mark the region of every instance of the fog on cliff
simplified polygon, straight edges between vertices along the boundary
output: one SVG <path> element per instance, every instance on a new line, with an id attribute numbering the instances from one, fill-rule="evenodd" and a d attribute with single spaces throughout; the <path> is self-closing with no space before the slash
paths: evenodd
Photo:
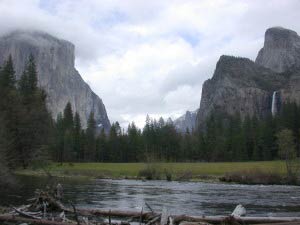
<path id="1" fill-rule="evenodd" d="M 300 32 L 299 17 L 300 2 L 296 0 L 278 1 L 234 1 L 228 0 L 212 1 L 208 0 L 200 1 L 196 0 L 182 1 L 144 1 L 132 0 L 100 1 L 96 0 L 84 1 L 29 0 L 25 1 L 11 0 L 0 0 L 0 36 L 17 29 L 41 30 L 70 41 L 76 45 L 76 67 L 91 87 L 104 101 L 110 120 L 114 121 L 118 120 L 124 127 L 129 122 L 134 120 L 139 126 L 143 125 L 147 114 L 156 117 L 160 116 L 176 118 L 187 110 L 196 110 L 199 106 L 203 81 L 211 77 L 219 56 L 224 54 L 247 57 L 254 60 L 257 53 L 263 44 L 264 33 L 267 28 L 279 25 Z"/>

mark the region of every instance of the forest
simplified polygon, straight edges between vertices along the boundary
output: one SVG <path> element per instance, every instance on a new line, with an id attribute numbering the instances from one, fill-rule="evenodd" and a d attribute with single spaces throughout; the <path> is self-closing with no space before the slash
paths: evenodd
<path id="1" fill-rule="evenodd" d="M 81 121 L 78 113 L 73 111 L 70 102 L 66 105 L 64 111 L 58 115 L 54 121 L 46 105 L 47 97 L 44 91 L 38 87 L 36 65 L 32 55 L 28 60 L 21 78 L 17 82 L 11 57 L 2 65 L 0 73 L 0 166 L 4 169 L 25 168 L 37 162 L 49 161 L 64 162 L 146 162 L 150 161 L 169 162 L 201 162 L 224 161 L 250 161 L 271 160 L 280 159 L 279 148 L 280 138 L 278 134 L 281 130 L 288 129 L 293 148 L 298 152 L 300 147 L 300 136 L 299 132 L 300 124 L 300 108 L 294 103 L 283 104 L 276 116 L 268 115 L 264 118 L 248 117 L 242 119 L 239 115 L 231 116 L 220 113 L 212 114 L 206 122 L 204 129 L 188 130 L 184 133 L 177 132 L 171 118 L 166 121 L 162 118 L 156 120 L 147 116 L 145 126 L 141 130 L 132 122 L 126 130 L 122 129 L 118 122 L 113 123 L 109 132 L 99 129 L 91 111 L 85 130 L 82 126 Z"/>

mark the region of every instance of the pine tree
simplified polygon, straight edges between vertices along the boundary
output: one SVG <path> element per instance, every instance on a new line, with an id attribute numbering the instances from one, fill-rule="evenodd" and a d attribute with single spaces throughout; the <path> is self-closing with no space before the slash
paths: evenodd
<path id="1" fill-rule="evenodd" d="M 15 88 L 16 80 L 15 73 L 13 65 L 13 63 L 11 55 L 10 55 L 8 59 L 5 63 L 1 70 L 0 81 L 0 88 L 3 89 L 13 89 Z"/>
<path id="2" fill-rule="evenodd" d="M 15 73 L 11 56 L 10 55 L 8 59 L 4 64 L 0 71 L 0 115 L 2 118 L 2 122 L 1 126 L 3 127 L 3 138 L 7 144 L 6 145 L 4 150 L 7 161 L 9 167 L 17 167 L 20 163 L 20 152 L 19 145 L 20 147 L 19 137 L 20 125 L 19 127 L 20 110 L 23 110 L 20 107 L 18 95 L 15 84 L 16 82 L 15 77 Z"/>
<path id="3" fill-rule="evenodd" d="M 86 146 L 85 160 L 88 161 L 95 161 L 97 153 L 96 152 L 96 122 L 94 118 L 94 112 L 91 112 L 88 119 L 87 123 L 86 136 L 87 148 Z"/>
<path id="4" fill-rule="evenodd" d="M 30 54 L 26 70 L 26 72 L 28 75 L 28 82 L 29 86 L 28 87 L 30 92 L 33 93 L 37 90 L 38 86 L 37 85 L 37 72 L 36 67 L 35 60 L 32 54 Z"/>
<path id="5" fill-rule="evenodd" d="M 82 128 L 81 123 L 80 117 L 78 113 L 76 111 L 74 118 L 74 129 L 73 134 L 74 144 L 73 148 L 74 152 L 74 157 L 78 162 L 81 158 L 82 160 L 83 153 L 81 135 Z"/>
<path id="6" fill-rule="evenodd" d="M 107 160 L 108 158 L 107 153 L 106 149 L 107 151 L 107 144 L 106 135 L 104 129 L 105 128 L 102 128 L 99 136 L 97 139 L 97 158 L 99 162 L 109 161 Z"/>
<path id="7" fill-rule="evenodd" d="M 43 152 L 47 150 L 49 146 L 50 137 L 52 133 L 52 119 L 46 105 L 46 96 L 45 92 L 37 87 L 37 73 L 35 64 L 33 56 L 30 56 L 29 60 L 24 71 L 20 80 L 19 86 L 19 90 L 21 97 L 21 110 L 18 111 L 21 113 L 19 120 L 20 120 L 19 144 L 20 155 L 23 167 L 27 167 L 32 160 L 34 160 L 38 153 L 42 151 L 43 155 L 47 155 Z"/>
<path id="8" fill-rule="evenodd" d="M 64 129 L 67 130 L 72 130 L 74 126 L 73 115 L 72 107 L 70 102 L 69 101 L 66 105 L 66 106 L 64 110 L 63 118 L 64 122 Z"/>
<path id="9" fill-rule="evenodd" d="M 55 142 L 54 151 L 55 149 L 54 155 L 55 159 L 62 164 L 64 161 L 64 132 L 65 134 L 63 118 L 62 112 L 57 115 L 56 124 L 56 128 L 55 126 L 56 133 L 55 138 Z"/>
<path id="10" fill-rule="evenodd" d="M 121 135 L 120 127 L 118 122 L 112 124 L 109 134 L 109 140 L 108 142 L 109 146 L 108 157 L 109 155 L 109 160 L 113 162 L 120 162 L 122 158 L 120 147 L 120 133 Z"/>
<path id="11" fill-rule="evenodd" d="M 134 122 L 130 123 L 132 124 L 129 124 L 127 132 L 128 134 L 128 150 L 127 152 L 128 156 L 128 160 L 133 162 L 137 162 L 142 156 L 141 155 L 141 136 L 140 132 L 136 126 Z"/>

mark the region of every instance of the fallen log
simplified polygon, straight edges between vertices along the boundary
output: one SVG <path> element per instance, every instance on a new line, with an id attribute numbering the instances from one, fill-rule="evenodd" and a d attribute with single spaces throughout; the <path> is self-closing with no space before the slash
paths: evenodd
<path id="1" fill-rule="evenodd" d="M 210 223 L 204 222 L 188 222 L 184 221 L 179 223 L 181 224 L 179 225 L 212 225 Z"/>
<path id="2" fill-rule="evenodd" d="M 276 223 L 272 223 L 272 225 L 299 225 L 300 223 L 300 222 L 296 221 L 298 222 L 284 222 Z M 265 223 L 263 224 L 257 224 L 260 225 L 270 225 L 270 223 Z"/>
<path id="3" fill-rule="evenodd" d="M 41 217 L 38 217 L 34 215 L 21 211 L 14 207 L 12 207 L 15 212 L 24 217 L 32 219 L 41 219 Z"/>
<path id="4" fill-rule="evenodd" d="M 296 222 L 300 223 L 300 217 L 244 217 L 224 216 L 190 216 L 182 215 L 178 216 L 174 215 L 170 217 L 170 221 L 171 220 L 173 224 L 178 224 L 183 221 L 188 222 L 205 222 L 212 223 L 214 224 L 223 222 L 229 219 L 232 219 L 240 223 L 254 224 L 271 223 L 292 222 Z"/>
<path id="5" fill-rule="evenodd" d="M 154 224 L 159 221 L 160 221 L 161 217 L 161 215 L 158 215 L 158 216 L 154 218 L 147 223 L 146 224 L 146 225 L 150 225 Z"/>
<path id="6" fill-rule="evenodd" d="M 143 213 L 136 211 L 130 211 L 112 210 L 102 210 L 98 209 L 80 208 L 76 208 L 76 210 L 78 214 L 88 216 L 88 215 L 101 216 L 121 217 L 127 217 L 132 218 L 130 217 L 136 218 L 140 218 L 142 215 L 142 219 L 148 220 L 149 218 L 153 218 L 153 216 L 156 216 L 151 212 L 141 212 Z M 74 210 L 67 208 L 63 207 L 62 210 L 67 211 L 65 212 L 73 213 L 74 211 Z"/>
<path id="7" fill-rule="evenodd" d="M 11 222 L 18 223 L 18 222 L 22 223 L 26 223 L 36 225 L 71 225 L 75 223 L 69 223 L 53 221 L 41 219 L 33 219 L 21 217 L 8 215 L 0 215 L 0 221 L 5 222 Z"/>

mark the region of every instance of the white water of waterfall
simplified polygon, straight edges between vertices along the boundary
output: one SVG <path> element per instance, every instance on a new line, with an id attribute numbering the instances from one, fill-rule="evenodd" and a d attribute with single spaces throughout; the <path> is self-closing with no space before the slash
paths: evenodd
<path id="1" fill-rule="evenodd" d="M 276 96 L 277 92 L 275 91 L 273 92 L 272 101 L 271 112 L 273 116 L 275 116 L 277 112 L 277 101 Z"/>

